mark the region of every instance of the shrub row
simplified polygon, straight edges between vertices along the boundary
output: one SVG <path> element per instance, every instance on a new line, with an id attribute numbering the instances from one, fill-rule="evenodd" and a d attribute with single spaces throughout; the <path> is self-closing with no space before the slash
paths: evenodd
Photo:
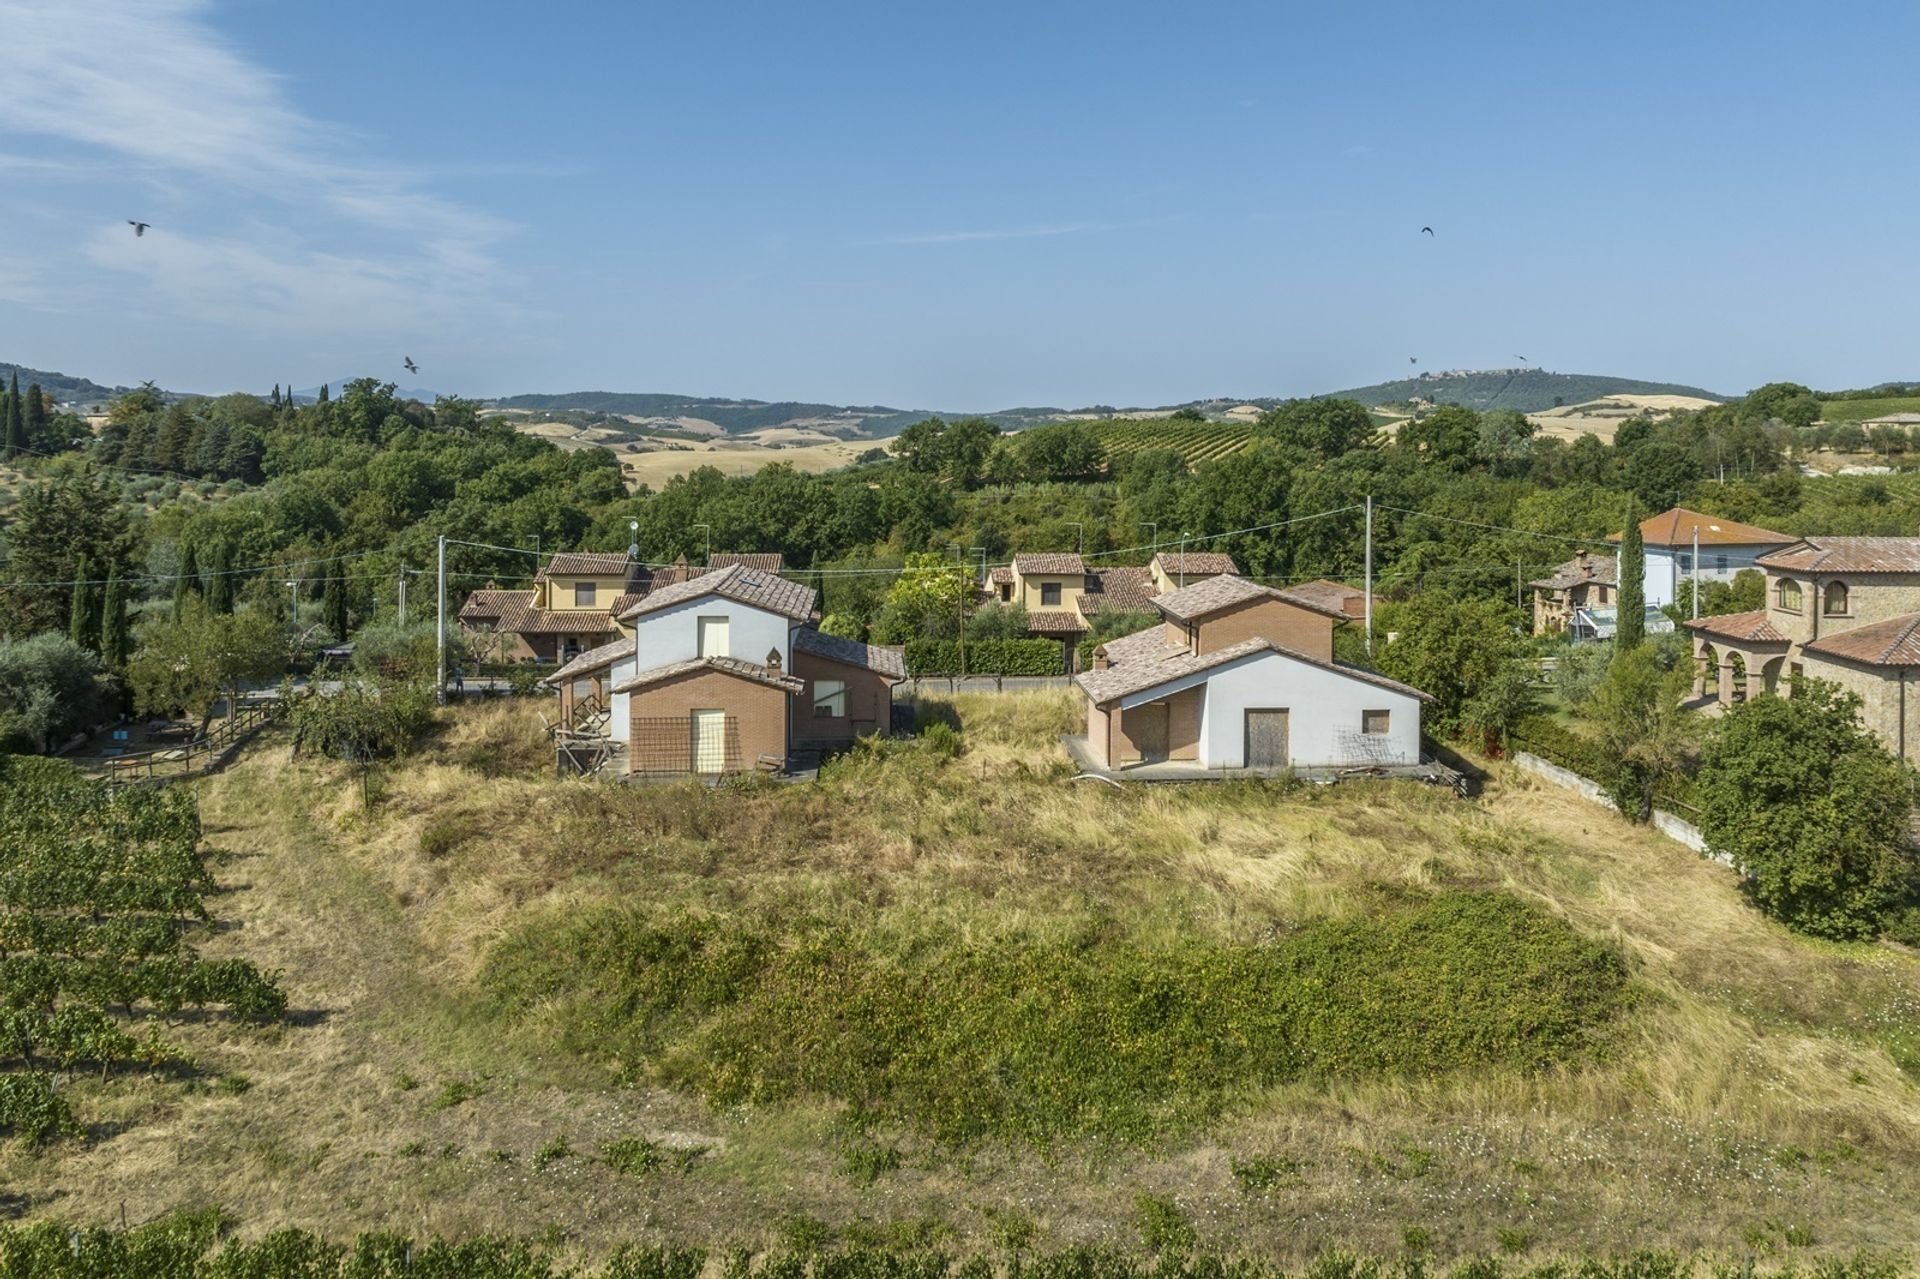
<path id="1" fill-rule="evenodd" d="M 950 1145 L 997 1139 L 1043 1144 L 1080 1134 L 1136 1142 L 1203 1121 L 1258 1088 L 1309 1075 L 1418 1073 L 1495 1064 L 1524 1070 L 1582 1054 L 1622 1008 L 1627 978 L 1620 956 L 1531 905 L 1505 895 L 1455 892 L 1387 904 L 1366 919 L 1313 923 L 1266 945 L 1229 945 L 1202 939 L 1151 949 L 1108 937 L 1072 944 L 991 938 L 891 953 L 873 936 L 822 928 L 780 935 L 684 916 L 656 922 L 638 908 L 613 908 L 531 928 L 495 948 L 482 979 L 508 1016 L 539 1019 L 564 1049 L 611 1063 L 642 1063 L 656 1081 L 691 1088 L 718 1104 L 772 1103 L 803 1095 L 830 1097 Z"/>
<path id="2" fill-rule="evenodd" d="M 1623 798 L 1636 801 L 1640 786 L 1639 774 L 1595 740 L 1572 730 L 1548 716 L 1530 716 L 1515 726 L 1508 739 L 1512 748 L 1529 752 L 1596 783 L 1618 802 Z M 1655 805 L 1690 809 L 1693 804 L 1693 780 L 1686 775 L 1672 774 L 1659 777 L 1654 792 Z"/>
<path id="3" fill-rule="evenodd" d="M 0 1227 L 0 1279 L 400 1279 L 699 1279 L 708 1254 L 700 1248 L 623 1246 L 598 1268 L 566 1265 L 530 1244 L 500 1237 L 418 1243 L 394 1234 L 365 1234 L 351 1244 L 336 1244 L 304 1230 L 282 1230 L 255 1240 L 222 1239 L 222 1221 L 212 1212 L 175 1216 L 128 1231 L 74 1227 L 56 1222 Z M 1528 1265 L 1480 1256 L 1443 1271 L 1417 1252 L 1389 1260 L 1337 1252 L 1325 1253 L 1295 1272 L 1259 1259 L 1178 1248 L 1153 1256 L 1113 1248 L 1082 1246 L 960 1259 L 932 1249 L 862 1248 L 725 1253 L 718 1270 L 724 1279 L 1289 1279 L 1422 1279 L 1443 1274 L 1455 1279 L 1709 1279 L 1757 1273 L 1717 1261 L 1649 1251 L 1613 1257 L 1577 1256 Z M 1898 1279 L 1913 1272 L 1902 1258 L 1862 1255 L 1822 1259 L 1803 1270 L 1790 1265 L 1757 1272 L 1781 1279 L 1804 1274 L 1813 1279 Z"/>
<path id="4" fill-rule="evenodd" d="M 1064 673 L 1063 648 L 1059 642 L 1044 638 L 969 640 L 965 646 L 965 673 L 979 675 L 1026 676 L 1056 676 Z M 907 669 L 911 676 L 949 676 L 963 674 L 959 641 L 948 639 L 908 641 L 903 650 Z"/>

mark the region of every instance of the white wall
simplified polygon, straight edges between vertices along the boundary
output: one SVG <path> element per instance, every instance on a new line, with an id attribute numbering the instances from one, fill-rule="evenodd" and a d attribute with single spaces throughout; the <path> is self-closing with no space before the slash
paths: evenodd
<path id="1" fill-rule="evenodd" d="M 1288 709 L 1290 763 L 1298 767 L 1343 766 L 1366 764 L 1418 764 L 1420 756 L 1420 706 L 1419 699 L 1282 654 L 1268 652 L 1214 673 L 1208 680 L 1201 725 L 1201 762 L 1208 767 L 1242 767 L 1245 762 L 1245 709 Z M 1362 710 L 1389 710 L 1390 732 L 1376 736 L 1361 735 Z"/>
<path id="2" fill-rule="evenodd" d="M 634 619 L 639 669 L 646 670 L 698 658 L 697 617 L 724 615 L 729 617 L 729 656 L 756 663 L 764 663 L 770 650 L 779 652 L 783 670 L 791 670 L 790 634 L 793 624 L 787 617 L 718 596 L 707 596 Z"/>
<path id="3" fill-rule="evenodd" d="M 616 692 L 609 695 L 610 720 L 608 728 L 608 737 L 620 741 L 629 741 L 631 729 L 630 704 L 630 693 Z M 633 676 L 637 669 L 634 656 L 628 655 L 615 662 L 608 672 L 607 686 L 610 690 Z"/>
<path id="4" fill-rule="evenodd" d="M 1692 579 L 1691 561 L 1693 549 L 1689 546 L 1673 548 L 1650 546 L 1645 547 L 1645 599 L 1647 604 L 1658 607 L 1677 601 L 1680 583 Z M 1763 546 L 1701 546 L 1699 579 L 1703 583 L 1710 581 L 1730 582 L 1742 569 L 1757 569 L 1756 558 L 1779 548 L 1772 544 Z"/>

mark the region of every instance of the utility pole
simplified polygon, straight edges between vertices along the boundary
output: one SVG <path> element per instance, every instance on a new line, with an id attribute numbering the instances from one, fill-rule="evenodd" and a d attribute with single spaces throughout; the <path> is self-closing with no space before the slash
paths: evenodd
<path id="1" fill-rule="evenodd" d="M 398 577 L 398 613 L 399 623 L 402 629 L 406 626 L 407 615 L 406 584 L 406 567 L 402 565 Z"/>
<path id="2" fill-rule="evenodd" d="M 1186 550 L 1187 540 L 1191 536 L 1190 531 L 1182 531 L 1181 535 L 1179 555 L 1179 588 L 1184 589 Z"/>
<path id="3" fill-rule="evenodd" d="M 1365 651 L 1371 657 L 1373 632 L 1373 500 L 1371 494 L 1366 496 L 1365 512 L 1364 575 L 1364 633 Z"/>
<path id="4" fill-rule="evenodd" d="M 957 637 L 960 673 L 960 677 L 964 678 L 966 674 L 965 620 L 964 609 L 967 590 L 962 549 L 958 543 L 950 543 L 956 554 L 956 563 L 962 570 L 956 577 L 956 605 Z"/>
<path id="5" fill-rule="evenodd" d="M 704 532 L 704 544 L 702 566 L 705 567 L 710 564 L 711 546 L 711 537 L 710 524 L 700 523 L 690 527 L 700 529 Z"/>
<path id="6" fill-rule="evenodd" d="M 437 619 L 436 628 L 437 672 L 436 699 L 438 705 L 445 705 L 446 697 L 446 535 L 440 535 L 437 540 Z"/>
<path id="7" fill-rule="evenodd" d="M 1696 522 L 1692 531 L 1692 591 L 1691 612 L 1693 620 L 1698 620 L 1700 601 L 1700 559 L 1699 528 Z"/>
<path id="8" fill-rule="evenodd" d="M 1522 561 L 1516 560 L 1516 609 L 1524 608 L 1522 588 Z"/>

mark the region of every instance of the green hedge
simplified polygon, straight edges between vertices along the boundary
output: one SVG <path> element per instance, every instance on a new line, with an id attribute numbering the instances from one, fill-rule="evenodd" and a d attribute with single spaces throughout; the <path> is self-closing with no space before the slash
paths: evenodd
<path id="1" fill-rule="evenodd" d="M 1055 676 L 1064 674 L 1063 647 L 1058 641 L 1042 638 L 969 640 L 965 647 L 965 674 L 1027 676 Z M 915 676 L 945 676 L 961 674 L 960 645 L 954 639 L 909 641 L 905 646 L 905 661 L 909 674 Z"/>

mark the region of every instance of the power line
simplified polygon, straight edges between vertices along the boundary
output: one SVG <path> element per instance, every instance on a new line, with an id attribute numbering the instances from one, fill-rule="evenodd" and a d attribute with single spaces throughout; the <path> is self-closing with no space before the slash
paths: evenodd
<path id="1" fill-rule="evenodd" d="M 1389 510 L 1408 515 L 1471 527 L 1487 531 L 1514 533 L 1526 536 L 1560 541 L 1578 545 L 1614 547 L 1614 543 L 1602 540 L 1581 538 L 1484 523 L 1384 504 L 1377 504 L 1376 509 Z"/>

